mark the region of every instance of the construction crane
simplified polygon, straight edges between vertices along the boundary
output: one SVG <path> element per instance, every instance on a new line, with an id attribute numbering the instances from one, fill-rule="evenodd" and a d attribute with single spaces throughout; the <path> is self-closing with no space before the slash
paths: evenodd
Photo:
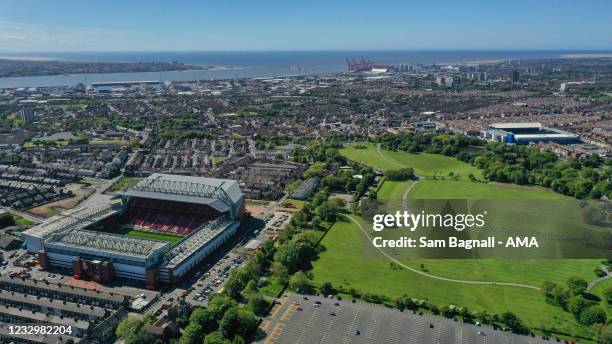
<path id="1" fill-rule="evenodd" d="M 346 58 L 347 67 L 349 72 L 356 72 L 371 71 L 374 65 L 374 62 L 369 59 L 364 57 L 359 57 L 361 58 Z"/>

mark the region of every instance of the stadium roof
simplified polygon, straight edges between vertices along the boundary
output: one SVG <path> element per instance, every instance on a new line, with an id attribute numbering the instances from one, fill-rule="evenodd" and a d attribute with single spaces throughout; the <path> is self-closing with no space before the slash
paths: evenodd
<path id="1" fill-rule="evenodd" d="M 515 139 L 526 138 L 574 138 L 578 138 L 578 136 L 573 134 L 567 133 L 554 133 L 550 134 L 516 134 L 514 135 Z"/>
<path id="2" fill-rule="evenodd" d="M 528 122 L 524 123 L 493 123 L 488 126 L 497 129 L 511 129 L 532 128 L 542 128 L 542 124 L 538 122 Z"/>
<path id="3" fill-rule="evenodd" d="M 240 202 L 243 196 L 238 184 L 235 180 L 187 176 L 155 173 L 143 180 L 133 187 L 124 192 L 125 196 L 139 197 L 164 200 L 202 204 L 210 206 L 221 212 L 233 211 Z"/>
<path id="4" fill-rule="evenodd" d="M 118 212 L 109 205 L 105 205 L 100 207 L 80 207 L 70 210 L 64 212 L 59 215 L 53 216 L 44 222 L 33 227 L 23 232 L 24 234 L 28 234 L 40 238 L 45 238 L 50 235 L 61 230 L 72 228 L 74 229 L 83 228 L 97 222 Z"/>
<path id="5" fill-rule="evenodd" d="M 112 258 L 119 255 L 126 258 L 126 254 L 136 260 L 143 261 L 158 255 L 170 245 L 166 242 L 150 239 L 138 238 L 99 232 L 83 230 L 67 230 L 55 234 L 44 244 L 48 247 L 69 247 L 83 254 L 89 254 L 93 256 L 102 256 Z"/>

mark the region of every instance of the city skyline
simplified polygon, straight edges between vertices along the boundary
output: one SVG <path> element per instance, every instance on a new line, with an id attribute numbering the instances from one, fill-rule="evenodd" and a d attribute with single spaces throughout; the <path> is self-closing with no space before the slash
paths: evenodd
<path id="1" fill-rule="evenodd" d="M 559 1 L 554 4 L 524 1 L 487 3 L 475 1 L 462 2 L 440 1 L 430 4 L 389 1 L 383 4 L 366 1 L 291 3 L 272 1 L 261 3 L 238 1 L 230 3 L 216 3 L 189 1 L 177 3 L 164 3 L 137 1 L 125 2 L 83 3 L 71 0 L 55 3 L 36 0 L 23 1 L 5 1 L 0 4 L 0 52 L 123 51 L 227 51 L 310 50 L 612 50 L 612 32 L 608 24 L 612 21 L 612 3 L 605 1 L 591 1 L 587 3 L 572 1 Z"/>

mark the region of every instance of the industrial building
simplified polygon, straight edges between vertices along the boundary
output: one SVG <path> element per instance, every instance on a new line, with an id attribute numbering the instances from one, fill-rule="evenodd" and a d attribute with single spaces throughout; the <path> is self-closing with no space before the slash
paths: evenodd
<path id="1" fill-rule="evenodd" d="M 44 268 L 57 267 L 71 270 L 75 277 L 107 282 L 117 278 L 144 281 L 148 289 L 157 289 L 161 283 L 172 284 L 183 277 L 237 231 L 244 213 L 244 197 L 236 181 L 232 180 L 163 174 L 155 173 L 129 189 L 111 204 L 95 208 L 78 208 L 54 217 L 22 233 L 29 251 L 38 253 L 40 266 Z M 178 241 L 150 239 L 147 233 L 169 235 L 182 237 Z"/>
<path id="2" fill-rule="evenodd" d="M 541 123 L 533 122 L 535 123 L 496 123 L 488 125 L 483 133 L 484 137 L 489 140 L 494 141 L 512 144 L 526 144 L 538 142 L 553 142 L 561 144 L 571 144 L 580 142 L 580 138 L 576 135 L 556 129 L 543 127 Z"/>

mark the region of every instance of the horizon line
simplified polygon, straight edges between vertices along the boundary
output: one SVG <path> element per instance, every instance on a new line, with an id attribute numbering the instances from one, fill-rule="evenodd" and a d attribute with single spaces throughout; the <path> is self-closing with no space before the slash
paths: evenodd
<path id="1" fill-rule="evenodd" d="M 418 48 L 412 49 L 390 48 L 364 48 L 362 49 L 236 49 L 214 50 L 183 49 L 159 50 L 69 50 L 47 51 L 40 50 L 12 51 L 0 51 L 0 54 L 47 54 L 70 53 L 157 53 L 161 52 L 166 53 L 189 53 L 193 52 L 216 53 L 239 52 L 364 52 L 368 51 L 377 52 L 566 52 L 588 51 L 593 52 L 612 52 L 612 48 L 550 48 L 546 49 L 516 48 L 470 48 L 466 49 L 442 48 Z"/>

